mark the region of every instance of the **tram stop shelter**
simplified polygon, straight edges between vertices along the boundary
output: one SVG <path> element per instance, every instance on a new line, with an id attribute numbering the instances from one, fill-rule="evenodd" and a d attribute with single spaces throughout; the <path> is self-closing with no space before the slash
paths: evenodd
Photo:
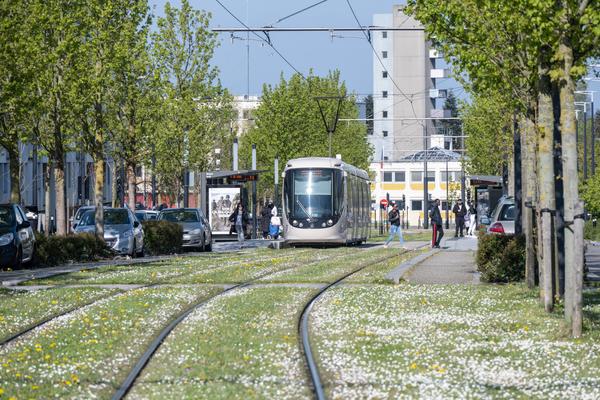
<path id="1" fill-rule="evenodd" d="M 488 216 L 496 206 L 504 191 L 503 188 L 503 180 L 501 176 L 481 175 L 470 175 L 469 180 L 470 186 L 475 189 L 475 200 L 477 207 L 478 222 L 484 224 L 489 221 Z"/>
<path id="2" fill-rule="evenodd" d="M 254 238 L 257 230 L 257 207 L 256 184 L 261 173 L 266 170 L 238 170 L 234 171 L 212 171 L 200 173 L 200 207 L 208 218 L 215 240 L 225 240 L 233 238 L 229 218 L 236 208 L 238 203 L 242 203 L 251 219 L 246 234 L 250 233 L 250 237 Z M 252 196 L 249 196 L 247 183 L 252 183 Z"/>

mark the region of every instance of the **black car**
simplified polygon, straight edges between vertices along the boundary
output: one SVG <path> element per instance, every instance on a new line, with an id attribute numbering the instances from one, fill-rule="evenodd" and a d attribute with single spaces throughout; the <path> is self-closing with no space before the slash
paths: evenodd
<path id="1" fill-rule="evenodd" d="M 30 223 L 26 217 L 26 214 L 20 206 L 16 204 L 5 204 L 0 206 L 0 267 L 20 268 L 23 263 L 27 263 L 33 259 L 35 248 L 35 237 Z"/>

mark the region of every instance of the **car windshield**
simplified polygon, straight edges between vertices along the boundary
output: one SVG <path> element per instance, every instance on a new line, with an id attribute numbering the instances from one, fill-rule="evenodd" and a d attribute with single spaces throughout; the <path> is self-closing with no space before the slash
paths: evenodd
<path id="1" fill-rule="evenodd" d="M 91 209 L 86 207 L 82 207 L 77 210 L 77 211 L 74 218 L 76 220 L 80 220 L 85 212 L 88 211 L 92 210 Z"/>
<path id="2" fill-rule="evenodd" d="M 118 225 L 129 224 L 130 222 L 129 216 L 127 210 L 121 209 L 115 210 L 104 210 L 104 225 Z M 79 224 L 81 226 L 91 226 L 95 225 L 95 210 L 90 210 L 83 215 Z"/>
<path id="3" fill-rule="evenodd" d="M 171 211 L 163 211 L 160 219 L 172 222 L 178 222 L 182 223 L 193 222 L 199 222 L 197 212 L 193 210 L 175 210 Z"/>
<path id="4" fill-rule="evenodd" d="M 503 207 L 503 208 L 500 215 L 499 220 L 504 221 L 514 221 L 516 216 L 516 208 L 514 204 L 508 204 Z"/>
<path id="5" fill-rule="evenodd" d="M 135 215 L 138 220 L 143 221 L 145 218 L 145 213 L 141 212 L 136 212 Z"/>
<path id="6" fill-rule="evenodd" d="M 329 169 L 296 169 L 287 172 L 284 183 L 285 203 L 285 210 L 289 218 L 311 218 L 320 219 L 331 218 L 338 215 L 341 211 L 343 196 L 342 174 L 339 170 Z"/>
<path id="7" fill-rule="evenodd" d="M 12 226 L 14 223 L 14 215 L 10 206 L 0 206 L 0 227 L 5 227 Z"/>

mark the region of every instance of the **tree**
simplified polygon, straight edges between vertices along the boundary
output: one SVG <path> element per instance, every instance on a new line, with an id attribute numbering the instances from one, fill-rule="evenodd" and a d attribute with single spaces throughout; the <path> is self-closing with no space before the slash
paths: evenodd
<path id="1" fill-rule="evenodd" d="M 282 76 L 279 85 L 273 87 L 269 85 L 263 86 L 262 102 L 256 111 L 256 126 L 242 137 L 240 152 L 242 160 L 249 166 L 251 145 L 256 143 L 258 168 L 268 171 L 261 175 L 260 188 L 268 193 L 272 193 L 273 172 L 273 163 L 276 156 L 284 162 L 293 158 L 315 156 L 328 157 L 329 138 L 315 98 L 321 96 L 342 96 L 339 114 L 339 118 L 358 118 L 358 110 L 353 97 L 347 95 L 345 84 L 341 82 L 339 72 L 335 71 L 324 77 L 318 77 L 311 74 L 306 79 L 296 73 L 287 82 Z M 341 154 L 343 160 L 360 168 L 367 169 L 372 150 L 368 143 L 364 125 L 354 121 L 349 123 L 338 123 L 337 128 L 332 138 L 332 155 Z M 326 117 L 331 118 L 335 115 L 337 104 L 336 100 L 322 102 Z"/>
<path id="2" fill-rule="evenodd" d="M 465 161 L 465 169 L 468 174 L 501 175 L 503 167 L 512 152 L 512 140 L 510 128 L 512 122 L 511 113 L 508 106 L 499 94 L 491 94 L 487 95 L 475 95 L 471 104 L 465 103 L 461 106 L 460 114 L 462 118 L 464 132 L 467 137 L 465 143 L 468 150 L 468 156 Z"/>
<path id="3" fill-rule="evenodd" d="M 365 110 L 367 121 L 366 120 L 367 130 L 367 135 L 373 135 L 374 131 L 374 122 L 373 124 L 374 113 L 373 98 L 370 94 L 364 98 L 365 106 Z"/>
<path id="4" fill-rule="evenodd" d="M 210 14 L 192 8 L 187 0 L 182 0 L 181 9 L 173 8 L 168 2 L 165 6 L 164 16 L 157 20 L 158 30 L 152 36 L 152 55 L 154 59 L 157 75 L 161 83 L 162 108 L 160 112 L 164 116 L 155 134 L 157 170 L 162 185 L 171 196 L 180 199 L 183 186 L 183 177 L 190 169 L 203 170 L 208 166 L 215 143 L 219 143 L 223 137 L 229 135 L 222 117 L 231 112 L 231 98 L 217 80 L 218 69 L 209 65 L 216 45 L 215 34 L 208 30 Z"/>
<path id="5" fill-rule="evenodd" d="M 453 137 L 462 135 L 461 126 L 461 120 L 440 120 L 437 125 L 444 130 L 444 135 Z M 452 91 L 448 91 L 448 95 L 444 103 L 443 109 L 450 111 L 450 117 L 454 118 L 459 116 L 459 109 L 458 102 L 456 97 Z M 462 142 L 461 138 L 452 138 L 453 145 L 453 149 L 462 149 Z"/>

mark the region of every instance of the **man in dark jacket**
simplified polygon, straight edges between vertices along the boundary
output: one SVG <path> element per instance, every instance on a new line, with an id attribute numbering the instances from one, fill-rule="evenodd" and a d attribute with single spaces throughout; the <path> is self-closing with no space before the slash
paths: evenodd
<path id="1" fill-rule="evenodd" d="M 453 212 L 455 216 L 455 225 L 456 223 L 455 232 L 455 237 L 459 237 L 458 236 L 460 230 L 460 237 L 464 237 L 463 233 L 464 227 L 464 220 L 467 210 L 463 203 L 461 199 L 458 199 L 457 204 L 453 208 Z"/>
<path id="2" fill-rule="evenodd" d="M 391 211 L 389 212 L 388 217 L 390 225 L 390 233 L 388 238 L 384 244 L 384 248 L 387 248 L 389 244 L 394 238 L 397 234 L 399 237 L 400 245 L 403 249 L 404 245 L 403 235 L 400 222 L 400 214 L 398 208 L 398 204 L 394 203 Z"/>
<path id="3" fill-rule="evenodd" d="M 432 248 L 440 248 L 440 243 L 444 233 L 443 230 L 443 225 L 442 227 L 443 222 L 440 210 L 439 211 L 440 200 L 436 199 L 433 206 L 430 211 L 430 215 L 432 230 Z"/>
<path id="4" fill-rule="evenodd" d="M 260 221 L 263 238 L 264 239 L 268 239 L 270 225 L 271 213 L 273 208 L 273 204 L 265 202 L 261 212 L 261 217 Z"/>

